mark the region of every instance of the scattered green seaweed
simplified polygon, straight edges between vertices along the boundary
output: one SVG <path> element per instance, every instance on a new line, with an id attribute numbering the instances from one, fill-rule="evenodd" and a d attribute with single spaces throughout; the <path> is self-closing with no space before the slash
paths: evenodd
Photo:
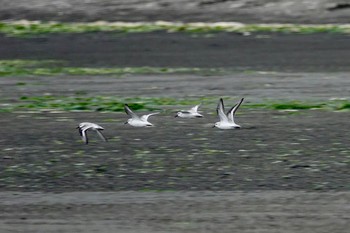
<path id="1" fill-rule="evenodd" d="M 246 24 L 234 22 L 200 23 L 192 23 L 170 22 L 161 21 L 151 22 L 107 22 L 103 21 L 83 23 L 49 22 L 33 21 L 21 20 L 19 21 L 4 21 L 0 22 L 0 33 L 3 33 L 9 36 L 31 36 L 54 33 L 79 33 L 102 32 L 137 33 L 157 31 L 177 32 L 200 33 L 227 32 L 234 32 L 246 34 L 257 32 L 267 32 L 271 33 L 275 32 L 286 33 L 301 33 L 305 34 L 310 33 L 350 33 L 350 24 Z"/>
<path id="2" fill-rule="evenodd" d="M 191 98 L 187 99 L 167 98 L 169 97 L 161 98 L 142 98 L 138 97 L 134 98 L 125 98 L 106 96 L 96 96 L 92 97 L 76 96 L 68 96 L 70 97 L 62 96 L 45 95 L 41 96 L 22 96 L 14 103 L 3 105 L 1 111 L 31 110 L 41 110 L 48 111 L 52 110 L 71 111 L 87 111 L 110 112 L 117 112 L 124 111 L 124 104 L 128 103 L 131 108 L 135 110 L 145 109 L 146 110 L 155 110 L 160 109 L 160 107 L 168 106 L 191 105 L 202 103 L 208 103 L 214 101 L 213 97 Z"/>
<path id="3" fill-rule="evenodd" d="M 320 109 L 324 107 L 327 107 L 327 103 L 305 103 L 297 101 L 290 101 L 292 102 L 280 103 L 272 103 L 269 107 L 273 109 L 280 110 L 296 110 L 313 109 Z"/>
<path id="4" fill-rule="evenodd" d="M 61 111 L 87 111 L 110 112 L 117 112 L 124 111 L 124 104 L 127 103 L 135 110 L 149 110 L 172 109 L 172 107 L 187 106 L 192 106 L 196 104 L 201 103 L 206 106 L 210 106 L 211 109 L 215 109 L 218 99 L 216 96 L 202 97 L 179 98 L 165 97 L 136 97 L 124 98 L 116 96 L 93 96 L 95 97 L 81 95 L 71 96 L 62 96 L 45 95 L 41 96 L 23 96 L 15 101 L 6 100 L 0 101 L 7 103 L 2 105 L 1 112 L 23 110 L 46 111 L 60 110 Z M 350 100 L 332 100 L 321 102 L 293 101 L 286 101 L 272 102 L 267 100 L 264 102 L 256 103 L 246 102 L 240 107 L 244 109 L 262 109 L 284 111 L 291 111 L 310 110 L 317 109 L 333 111 L 345 111 L 350 110 Z M 236 99 L 232 97 L 224 97 L 226 101 L 236 101 Z"/>
<path id="5" fill-rule="evenodd" d="M 301 110 L 309 110 L 320 109 L 325 110 L 336 111 L 349 110 L 350 108 L 350 101 L 348 100 L 331 100 L 322 102 L 304 101 L 289 101 L 271 102 L 267 102 L 255 104 L 247 105 L 251 108 L 262 108 L 276 110 L 292 110 L 296 111 Z"/>
<path id="6" fill-rule="evenodd" d="M 175 68 L 165 67 L 99 67 L 95 68 L 89 67 L 67 67 L 63 61 L 51 60 L 0 60 L 0 76 L 6 77 L 11 76 L 46 76 L 69 75 L 112 75 L 121 76 L 127 74 L 170 74 L 174 73 L 181 74 L 186 74 L 190 73 L 193 74 L 211 75 L 218 74 L 226 72 L 225 69 L 217 68 L 202 68 L 188 67 L 190 68 L 182 67 Z"/>
<path id="7" fill-rule="evenodd" d="M 24 109 L 47 110 L 54 109 L 68 111 L 123 111 L 124 103 L 130 102 L 126 99 L 118 99 L 111 97 L 104 97 L 100 96 L 92 97 L 61 97 L 46 95 L 48 96 L 37 96 L 33 97 L 21 96 L 19 103 L 15 104 L 15 109 Z M 130 107 L 136 110 L 141 109 L 145 109 L 152 110 L 153 108 L 149 106 L 144 103 L 136 102 L 132 102 L 134 103 L 129 103 Z"/>

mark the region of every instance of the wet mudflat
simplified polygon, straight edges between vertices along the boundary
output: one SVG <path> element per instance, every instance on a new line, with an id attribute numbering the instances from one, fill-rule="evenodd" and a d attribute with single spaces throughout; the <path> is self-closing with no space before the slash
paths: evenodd
<path id="1" fill-rule="evenodd" d="M 127 190 L 294 190 L 348 190 L 349 151 L 347 147 L 349 113 L 339 113 L 316 111 L 293 114 L 248 110 L 237 116 L 237 121 L 245 127 L 240 130 L 224 131 L 212 128 L 217 118 L 206 114 L 206 118 L 193 121 L 177 120 L 170 114 L 160 114 L 152 120 L 156 127 L 144 129 L 136 129 L 124 125 L 125 115 L 120 113 L 20 113 L 3 113 L 1 120 L 6 129 L 6 138 L 2 139 L 1 189 L 23 191 L 71 191 L 88 190 L 92 191 Z M 97 136 L 90 133 L 90 145 L 83 145 L 75 128 L 80 121 L 90 121 L 97 122 L 107 129 L 103 132 L 109 139 L 108 143 L 101 142 Z"/>
<path id="2" fill-rule="evenodd" d="M 237 229 L 241 232 L 348 232 L 349 183 L 349 111 L 317 110 L 282 111 L 241 106 L 236 120 L 243 128 L 239 130 L 225 131 L 211 128 L 217 120 L 214 101 L 201 107 L 205 118 L 192 120 L 174 119 L 174 112 L 187 106 L 162 106 L 160 114 L 150 119 L 157 127 L 142 129 L 132 128 L 123 124 L 128 117 L 122 112 L 68 112 L 55 109 L 39 110 L 18 110 L 0 113 L 2 129 L 0 157 L 0 180 L 2 220 L 0 231 L 9 232 L 212 232 L 219 228 L 222 233 Z M 334 98 L 348 98 L 348 60 L 344 59 L 347 43 L 330 43 L 331 39 L 317 50 L 325 56 L 315 56 L 302 50 L 284 56 L 276 50 L 259 65 L 252 64 L 258 60 L 247 53 L 243 63 L 231 66 L 237 71 L 229 74 L 208 76 L 199 74 L 177 75 L 75 76 L 57 76 L 1 77 L 0 94 L 2 107 L 19 102 L 21 97 L 50 95 L 58 97 L 79 96 L 112 96 L 121 97 L 188 98 L 208 96 L 214 98 L 231 96 L 227 106 L 233 105 L 240 97 L 245 97 L 245 104 L 295 100 L 324 102 Z M 1 38 L 9 44 L 30 43 L 13 53 L 2 46 L 2 58 L 62 59 L 80 66 L 92 66 L 106 62 L 106 66 L 115 66 L 147 64 L 138 59 L 142 49 L 136 48 L 135 57 L 123 60 L 103 59 L 104 46 L 96 47 L 91 56 L 82 45 L 80 52 L 62 54 L 58 51 L 68 44 L 59 42 L 56 50 L 41 49 L 46 45 L 31 39 Z M 93 121 L 107 128 L 104 133 L 110 142 L 104 144 L 96 135 L 89 133 L 90 144 L 84 146 L 75 127 L 81 121 Z M 164 66 L 184 66 L 183 56 L 175 50 L 170 51 L 179 57 L 172 62 L 170 54 L 156 49 L 148 61 L 165 61 Z M 191 66 L 210 66 L 212 60 L 202 54 L 191 57 Z M 222 61 L 228 62 L 225 55 L 234 50 L 223 51 L 214 68 Z M 265 47 L 261 46 L 254 51 L 262 54 Z M 309 66 L 303 66 L 302 59 L 310 61 Z M 34 55 L 29 52 L 37 50 L 43 50 Z M 207 41 L 196 38 L 199 44 Z M 278 69 L 270 69 L 275 62 Z M 328 44 L 341 47 L 328 48 Z M 97 194 L 91 191 L 104 191 Z"/>
<path id="3" fill-rule="evenodd" d="M 51 193 L 22 193 L 4 192 L 0 193 L 1 220 L 0 228 L 1 232 L 34 232 L 38 233 L 57 232 L 147 232 L 216 232 L 231 232 L 235 231 L 244 232 L 283 232 L 290 233 L 298 231 L 305 232 L 346 232 L 349 227 L 348 205 L 350 196 L 348 192 L 313 193 L 309 192 L 275 191 L 249 192 L 206 192 L 165 192 L 161 193 L 145 192 L 82 192 L 55 194 Z"/>
<path id="4" fill-rule="evenodd" d="M 0 189 L 21 191 L 138 190 L 287 190 L 349 190 L 346 180 L 349 176 L 349 151 L 347 145 L 349 134 L 349 112 L 323 109 L 315 110 L 283 111 L 242 106 L 235 120 L 243 129 L 228 131 L 211 128 L 217 120 L 215 109 L 220 93 L 234 97 L 227 100 L 227 107 L 231 106 L 241 97 L 245 97 L 245 105 L 267 101 L 305 100 L 326 102 L 333 98 L 344 98 L 348 79 L 344 78 L 348 73 L 302 73 L 258 72 L 253 74 L 239 73 L 221 76 L 177 75 L 134 75 L 123 77 L 97 76 L 22 77 L 2 78 L 1 83 L 1 97 L 4 101 L 4 106 L 18 102 L 24 96 L 56 96 L 57 100 L 66 96 L 77 96 L 154 97 L 189 98 L 207 96 L 214 100 L 202 106 L 200 110 L 206 116 L 202 119 L 184 119 L 174 118 L 175 111 L 192 106 L 154 106 L 161 113 L 149 119 L 156 127 L 148 128 L 134 128 L 124 124 L 128 117 L 124 112 L 68 112 L 53 109 L 31 110 L 17 110 L 1 113 L 1 123 L 6 134 L 1 139 L 2 149 L 0 153 L 3 160 L 1 172 L 2 181 Z M 91 132 L 89 145 L 83 144 L 75 127 L 82 121 L 95 122 L 105 127 L 104 135 L 110 139 L 108 143 L 101 142 L 97 136 Z M 152 110 L 138 110 L 141 115 Z M 25 86 L 16 84 L 25 81 Z"/>
<path id="5" fill-rule="evenodd" d="M 110 0 L 90 0 L 89 3 L 69 0 L 62 0 L 58 3 L 44 0 L 29 0 L 24 2 L 17 0 L 2 0 L 3 5 L 0 11 L 0 20 L 17 19 L 72 21 L 82 22 L 103 20 L 110 21 L 154 21 L 158 20 L 196 22 L 216 22 L 220 21 L 227 22 L 233 21 L 254 23 L 259 22 L 274 23 L 278 22 L 291 23 L 311 23 L 315 24 L 324 23 L 349 23 L 349 4 L 345 1 L 323 0 L 309 0 L 297 1 L 281 0 L 277 1 L 269 0 L 236 0 L 232 1 L 224 0 L 179 0 L 175 1 L 161 0 L 120 0 L 116 1 Z"/>
<path id="6" fill-rule="evenodd" d="M 254 33 L 248 36 L 236 33 L 222 33 L 202 34 L 180 33 L 153 32 L 149 33 L 132 33 L 128 34 L 118 33 L 100 33 L 66 34 L 43 35 L 32 38 L 17 38 L 0 36 L 0 59 L 53 59 L 65 61 L 69 66 L 92 67 L 137 67 L 141 66 L 162 67 L 189 67 L 212 68 L 222 67 L 240 71 L 264 71 L 309 72 L 350 71 L 349 60 L 350 36 L 346 34 L 290 34 L 268 33 Z"/>

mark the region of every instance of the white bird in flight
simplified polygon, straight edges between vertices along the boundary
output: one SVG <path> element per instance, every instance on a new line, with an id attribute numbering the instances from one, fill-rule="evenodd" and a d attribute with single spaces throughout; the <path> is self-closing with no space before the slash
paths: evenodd
<path id="1" fill-rule="evenodd" d="M 195 106 L 189 110 L 182 110 L 176 113 L 175 117 L 188 118 L 199 118 L 203 117 L 203 115 L 199 113 L 198 114 L 198 109 L 200 106 L 200 104 Z"/>
<path id="2" fill-rule="evenodd" d="M 131 126 L 138 127 L 150 127 L 154 125 L 148 121 L 148 118 L 153 115 L 158 114 L 159 114 L 159 112 L 153 113 L 147 115 L 143 115 L 140 117 L 133 112 L 127 104 L 125 104 L 124 107 L 125 112 L 130 116 L 132 117 L 126 121 L 125 124 L 130 124 Z"/>
<path id="3" fill-rule="evenodd" d="M 217 113 L 219 117 L 220 121 L 215 123 L 216 124 L 212 127 L 216 127 L 220 129 L 232 129 L 241 128 L 241 126 L 235 123 L 234 118 L 234 116 L 236 112 L 240 106 L 244 99 L 243 97 L 237 104 L 235 104 L 226 114 L 225 112 L 224 103 L 222 98 L 221 97 L 217 107 Z"/>
<path id="4" fill-rule="evenodd" d="M 81 122 L 77 128 L 79 130 L 80 136 L 81 136 L 83 141 L 87 144 L 88 144 L 87 130 L 89 130 L 89 129 L 96 132 L 100 137 L 102 140 L 107 141 L 107 140 L 101 132 L 104 128 L 94 123 L 86 122 Z"/>

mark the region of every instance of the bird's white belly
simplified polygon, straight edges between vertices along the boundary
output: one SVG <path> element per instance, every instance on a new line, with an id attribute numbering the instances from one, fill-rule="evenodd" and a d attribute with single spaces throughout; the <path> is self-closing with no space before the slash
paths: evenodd
<path id="1" fill-rule="evenodd" d="M 181 115 L 180 116 L 180 117 L 185 118 L 195 118 L 195 115 L 191 114 L 183 114 Z"/>
<path id="2" fill-rule="evenodd" d="M 142 121 L 137 121 L 133 120 L 129 122 L 129 124 L 135 127 L 146 127 L 149 123 Z"/>
<path id="3" fill-rule="evenodd" d="M 221 129 L 235 129 L 240 128 L 240 126 L 236 124 L 219 124 L 217 127 Z"/>

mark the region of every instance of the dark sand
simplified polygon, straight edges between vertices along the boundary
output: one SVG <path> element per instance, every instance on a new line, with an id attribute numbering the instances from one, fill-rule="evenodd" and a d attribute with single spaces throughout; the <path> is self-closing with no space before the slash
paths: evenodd
<path id="1" fill-rule="evenodd" d="M 24 112 L 0 113 L 0 122 L 2 130 L 0 156 L 0 232 L 222 232 L 348 232 L 349 226 L 349 112 L 335 112 L 324 110 L 310 110 L 294 113 L 243 108 L 237 114 L 237 123 L 242 125 L 242 130 L 226 131 L 210 128 L 216 120 L 215 105 L 202 106 L 205 119 L 191 120 L 174 120 L 173 115 L 178 106 L 169 106 L 159 115 L 150 119 L 157 127 L 145 129 L 135 129 L 123 124 L 126 118 L 125 113 L 75 112 Z M 62 35 L 28 39 L 0 38 L 0 58 L 63 59 L 76 66 L 117 66 L 226 67 L 237 71 L 223 76 L 179 75 L 129 75 L 121 78 L 111 76 L 4 77 L 0 79 L 1 105 L 15 101 L 21 96 L 51 94 L 71 97 L 82 90 L 89 96 L 100 95 L 127 97 L 146 96 L 160 97 L 221 96 L 245 97 L 247 102 L 257 103 L 267 100 L 300 100 L 327 101 L 331 98 L 349 98 L 349 50 L 348 35 L 270 35 L 267 39 L 223 33 L 211 38 L 193 38 L 189 35 L 154 33 L 117 36 L 101 33 L 85 35 Z M 75 128 L 80 121 L 93 121 L 106 127 L 105 134 L 111 141 L 103 143 L 94 134 L 90 134 L 90 145 L 83 145 Z M 23 81 L 27 85 L 16 85 Z"/>
<path id="2" fill-rule="evenodd" d="M 0 20 L 21 19 L 53 21 L 95 21 L 99 20 L 112 21 L 153 21 L 160 20 L 194 22 L 204 22 L 235 21 L 249 23 L 265 22 L 268 23 L 311 23 L 315 24 L 324 23 L 349 23 L 350 19 L 350 5 L 348 1 L 344 0 L 304 0 L 300 1 L 280 0 L 175 0 L 106 0 L 91 0 L 87 1 L 73 0 L 62 0 L 58 1 L 44 0 L 1 0 L 0 16 Z"/>
<path id="3" fill-rule="evenodd" d="M 254 34 L 249 36 L 233 33 L 221 33 L 213 34 L 209 37 L 202 35 L 196 35 L 177 33 L 154 32 L 152 33 L 128 34 L 106 33 L 95 33 L 85 34 L 40 36 L 39 38 L 14 38 L 0 37 L 0 59 L 57 59 L 67 61 L 73 66 L 109 67 L 118 66 L 188 67 L 214 68 L 222 67 L 246 71 L 282 71 L 301 72 L 305 71 L 312 72 L 350 71 L 350 36 L 337 34 L 313 34 L 309 35 L 285 34 Z"/>
<path id="4" fill-rule="evenodd" d="M 126 233 L 195 232 L 221 232 L 225 233 L 238 232 L 246 233 L 257 232 L 268 233 L 275 232 L 292 233 L 296 232 L 311 233 L 326 233 L 330 232 L 341 233 L 347 232 L 349 228 L 349 207 L 350 195 L 346 192 L 317 193 L 276 191 L 254 192 L 167 192 L 163 193 L 143 192 L 104 192 L 90 193 L 83 192 L 55 194 L 49 193 L 0 193 L 0 206 L 2 210 L 0 214 L 0 232 L 7 232 L 46 233 L 51 232 L 70 232 L 74 233 L 87 232 L 106 233 L 115 232 Z"/>

